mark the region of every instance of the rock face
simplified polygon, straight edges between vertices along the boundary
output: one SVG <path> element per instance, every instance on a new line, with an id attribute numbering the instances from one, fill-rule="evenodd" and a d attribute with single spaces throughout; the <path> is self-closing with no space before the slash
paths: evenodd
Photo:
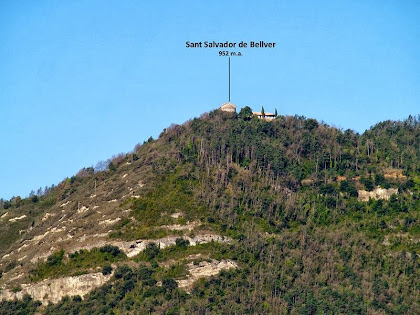
<path id="1" fill-rule="evenodd" d="M 107 245 L 111 245 L 119 247 L 130 259 L 135 256 L 145 249 L 149 243 L 155 243 L 162 249 L 168 246 L 175 245 L 176 243 L 176 239 L 182 236 L 169 236 L 161 239 L 142 239 L 131 241 L 120 241 L 105 239 L 94 240 L 91 236 L 91 241 L 89 245 L 77 246 L 68 249 L 69 252 L 74 252 L 82 249 L 89 250 L 95 247 L 101 247 Z M 229 243 L 232 239 L 216 234 L 206 233 L 208 234 L 200 234 L 193 237 L 185 236 L 181 237 L 189 241 L 191 246 L 194 246 L 198 244 L 212 242 Z M 40 253 L 32 258 L 33 263 L 44 261 L 54 251 L 49 251 L 45 253 Z M 106 237 L 106 235 L 97 235 L 101 237 Z"/>
<path id="2" fill-rule="evenodd" d="M 77 276 L 64 277 L 57 279 L 47 280 L 34 284 L 22 284 L 22 290 L 18 292 L 13 292 L 9 290 L 2 290 L 0 293 L 0 300 L 22 299 L 25 294 L 29 294 L 34 300 L 40 300 L 45 305 L 47 305 L 49 301 L 53 303 L 58 303 L 65 295 L 72 296 L 79 295 L 83 297 L 85 295 L 95 288 L 99 287 L 108 281 L 111 277 L 111 275 L 104 276 L 102 273 L 94 273 Z"/>
<path id="3" fill-rule="evenodd" d="M 403 179 L 405 180 L 407 178 L 404 174 L 403 176 L 402 170 L 398 169 L 389 169 L 385 172 L 384 177 L 387 179 Z"/>
<path id="4" fill-rule="evenodd" d="M 140 240 L 129 242 L 116 242 L 113 244 L 121 248 L 126 254 L 130 258 L 135 256 L 145 249 L 149 243 L 155 243 L 162 249 L 169 246 L 176 244 L 176 240 L 180 236 L 171 236 L 155 240 Z M 216 242 L 230 242 L 230 239 L 216 234 L 203 234 L 193 237 L 183 236 L 184 239 L 189 241 L 191 246 L 203 243 Z"/>
<path id="5" fill-rule="evenodd" d="M 67 295 L 72 296 L 78 295 L 83 296 L 92 290 L 102 285 L 110 279 L 111 275 L 105 276 L 100 273 L 93 273 L 78 276 L 64 277 L 56 279 L 48 279 L 35 284 L 22 284 L 22 290 L 18 292 L 13 292 L 10 290 L 4 290 L 0 291 L 0 300 L 6 300 L 21 299 L 25 294 L 29 294 L 34 300 L 39 300 L 44 304 L 48 304 L 48 302 L 57 303 L 63 297 Z M 103 246 L 107 244 L 118 246 L 130 258 L 135 256 L 145 249 L 152 242 L 157 244 L 161 249 L 176 244 L 176 240 L 180 236 L 170 236 L 164 238 L 152 240 L 138 240 L 129 242 L 102 240 L 93 243 L 88 246 L 84 246 L 73 248 L 73 250 L 88 249 Z M 218 262 L 215 261 L 210 264 L 199 265 L 198 267 L 191 264 L 190 269 L 191 277 L 186 280 L 181 280 L 186 283 L 179 287 L 189 287 L 195 279 L 216 274 L 222 270 L 232 267 L 236 267 L 236 263 L 224 261 Z M 203 243 L 213 242 L 230 242 L 232 239 L 215 234 L 208 233 L 197 235 L 193 237 L 184 236 L 183 238 L 189 241 L 191 246 Z M 50 253 L 42 254 L 36 257 L 38 259 L 46 258 Z"/>
<path id="6" fill-rule="evenodd" d="M 370 191 L 362 190 L 358 190 L 358 200 L 361 201 L 367 201 L 371 198 L 376 200 L 381 199 L 387 200 L 394 194 L 398 194 L 398 189 L 394 188 L 385 189 L 383 188 L 378 187 L 374 190 L 369 192 Z"/>
<path id="7" fill-rule="evenodd" d="M 218 274 L 220 271 L 238 267 L 234 261 L 228 260 L 220 260 L 222 261 L 214 260 L 210 261 L 212 262 L 203 261 L 196 265 L 192 263 L 188 263 L 188 270 L 190 274 L 187 279 L 178 280 L 178 286 L 186 290 L 189 294 L 194 282 L 195 281 L 200 278 L 204 278 L 212 276 Z"/>

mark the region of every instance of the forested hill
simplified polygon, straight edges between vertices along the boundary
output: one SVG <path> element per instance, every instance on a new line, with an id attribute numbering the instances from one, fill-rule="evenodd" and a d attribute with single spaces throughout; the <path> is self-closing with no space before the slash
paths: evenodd
<path id="1" fill-rule="evenodd" d="M 2 302 L 3 310 L 21 309 L 38 310 L 51 314 L 100 310 L 104 313 L 155 313 L 309 314 L 420 314 L 420 276 L 419 268 L 420 240 L 420 117 L 410 117 L 403 121 L 385 121 L 374 126 L 361 135 L 350 130 L 344 131 L 305 117 L 279 116 L 270 122 L 255 118 L 248 107 L 235 114 L 216 110 L 180 125 L 173 125 L 163 131 L 157 140 L 150 139 L 131 153 L 113 159 L 106 170 L 98 171 L 88 168 L 59 185 L 35 202 L 29 199 L 7 201 L 7 211 L 33 212 L 33 229 L 42 228 L 41 218 L 47 210 L 36 207 L 45 200 L 53 200 L 47 207 L 69 200 L 81 200 L 92 193 L 93 181 L 99 187 L 101 182 L 112 183 L 112 196 L 121 201 L 119 208 L 133 210 L 115 226 L 108 239 L 129 241 L 141 238 L 155 238 L 171 235 L 156 229 L 165 214 L 183 212 L 189 221 L 199 222 L 201 228 L 224 236 L 232 242 L 204 247 L 200 253 L 210 259 L 231 259 L 238 267 L 196 282 L 188 295 L 180 288 L 164 286 L 169 276 L 177 280 L 178 274 L 168 274 L 162 266 L 175 259 L 187 259 L 190 248 L 180 246 L 146 257 L 141 255 L 129 263 L 128 270 L 110 280 L 113 285 L 92 291 L 84 300 L 66 298 L 57 304 L 42 308 L 28 298 L 22 302 Z M 131 173 L 140 174 L 146 185 L 135 198 L 124 199 L 123 188 Z M 150 271 L 146 282 L 137 274 L 145 268 Z M 15 239 L 9 239 L 8 249 L 22 237 L 18 234 Z"/>

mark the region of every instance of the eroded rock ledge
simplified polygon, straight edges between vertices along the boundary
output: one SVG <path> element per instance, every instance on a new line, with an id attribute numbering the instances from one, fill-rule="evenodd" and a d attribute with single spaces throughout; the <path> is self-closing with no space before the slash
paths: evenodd
<path id="1" fill-rule="evenodd" d="M 22 284 L 22 290 L 18 292 L 13 292 L 10 290 L 2 290 L 0 293 L 0 300 L 6 300 L 21 299 L 25 294 L 29 294 L 34 300 L 39 300 L 46 306 L 48 302 L 57 303 L 66 295 L 71 296 L 80 295 L 82 297 L 94 289 L 109 281 L 112 275 L 106 275 L 106 276 L 99 272 L 100 273 L 94 273 L 77 276 L 71 276 L 54 279 L 48 279 L 35 284 Z"/>
<path id="2" fill-rule="evenodd" d="M 222 261 L 214 260 L 209 261 L 203 261 L 197 264 L 197 265 L 192 262 L 188 264 L 188 270 L 190 274 L 186 279 L 177 280 L 178 286 L 183 289 L 188 293 L 190 293 L 194 282 L 200 278 L 206 278 L 211 276 L 216 275 L 223 270 L 227 270 L 232 268 L 236 269 L 238 266 L 235 261 L 229 260 L 220 260 Z"/>
<path id="3" fill-rule="evenodd" d="M 22 290 L 16 292 L 6 289 L 0 290 L 0 300 L 6 300 L 21 299 L 25 294 L 29 294 L 34 300 L 40 300 L 45 306 L 48 302 L 57 303 L 66 295 L 71 296 L 79 295 L 83 297 L 91 291 L 109 281 L 112 275 L 104 276 L 101 272 L 75 276 L 71 276 L 54 279 L 47 279 L 35 284 L 21 284 Z M 127 242 L 123 241 L 103 240 L 93 243 L 88 246 L 84 246 L 73 248 L 73 250 L 88 249 L 109 244 L 119 247 L 130 258 L 135 256 L 141 252 L 152 242 L 157 244 L 161 249 L 176 244 L 176 239 L 181 236 L 170 236 L 164 238 L 152 240 L 139 240 Z M 195 280 L 200 277 L 207 277 L 219 273 L 221 270 L 236 267 L 236 263 L 229 261 L 214 261 L 211 263 L 202 263 L 198 266 L 190 264 L 189 269 L 191 275 L 188 279 L 180 281 L 180 287 L 185 288 L 187 291 Z M 192 237 L 184 236 L 182 237 L 190 242 L 190 246 L 194 246 L 198 244 L 212 242 L 230 242 L 231 239 L 220 235 L 208 233 L 199 235 Z M 48 253 L 35 256 L 35 260 L 44 260 Z"/>
<path id="4" fill-rule="evenodd" d="M 398 189 L 396 188 L 391 188 L 387 189 L 379 187 L 378 186 L 375 190 L 368 192 L 370 191 L 362 190 L 358 190 L 358 200 L 363 201 L 367 201 L 371 198 L 376 200 L 380 199 L 389 200 L 390 196 L 394 194 L 398 194 Z"/>

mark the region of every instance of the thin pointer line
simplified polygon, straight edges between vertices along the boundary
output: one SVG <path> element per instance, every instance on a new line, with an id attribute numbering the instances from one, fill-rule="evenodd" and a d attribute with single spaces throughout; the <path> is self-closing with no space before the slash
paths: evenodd
<path id="1" fill-rule="evenodd" d="M 229 58 L 229 104 L 230 102 L 230 56 Z"/>

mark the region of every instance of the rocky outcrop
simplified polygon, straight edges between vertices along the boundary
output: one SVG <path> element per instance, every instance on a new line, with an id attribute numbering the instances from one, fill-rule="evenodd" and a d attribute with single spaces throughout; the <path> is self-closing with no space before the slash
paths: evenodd
<path id="1" fill-rule="evenodd" d="M 384 176 L 387 179 L 399 179 L 406 180 L 407 178 L 404 174 L 403 176 L 403 171 L 400 169 L 389 169 L 385 171 Z"/>
<path id="2" fill-rule="evenodd" d="M 192 288 L 193 284 L 197 279 L 202 278 L 211 277 L 209 276 L 217 275 L 220 271 L 238 267 L 234 261 L 228 260 L 220 260 L 222 261 L 215 260 L 209 261 L 211 262 L 206 261 L 202 261 L 197 264 L 191 263 L 188 264 L 188 270 L 190 274 L 187 279 L 178 280 L 178 287 L 185 289 L 188 293 Z"/>
<path id="3" fill-rule="evenodd" d="M 104 276 L 102 273 L 93 273 L 77 276 L 72 276 L 55 279 L 48 279 L 35 284 L 25 284 L 21 285 L 22 289 L 18 292 L 13 292 L 10 290 L 2 290 L 0 293 L 0 300 L 22 299 L 25 294 L 29 294 L 34 300 L 40 300 L 45 306 L 49 302 L 56 303 L 62 299 L 65 295 L 72 296 L 79 295 L 83 297 L 85 295 L 95 288 L 99 287 L 108 281 L 111 277 L 111 275 Z"/>
<path id="4" fill-rule="evenodd" d="M 92 290 L 102 285 L 110 279 L 111 275 L 105 276 L 101 273 L 93 273 L 77 276 L 64 277 L 56 279 L 48 279 L 35 284 L 21 284 L 21 291 L 15 292 L 8 290 L 2 290 L 0 293 L 0 300 L 6 300 L 21 299 L 25 294 L 29 294 L 34 300 L 39 300 L 44 304 L 48 304 L 48 302 L 57 303 L 63 297 L 67 295 L 72 296 L 78 295 L 83 296 Z M 184 280 L 179 280 L 179 286 L 188 290 L 192 285 L 195 280 L 201 277 L 207 277 L 217 274 L 222 270 L 237 267 L 235 262 L 226 260 L 218 261 L 214 260 L 210 262 L 202 261 L 199 265 L 189 264 L 189 268 L 190 276 Z M 128 257 L 134 257 L 146 248 L 147 245 L 153 242 L 157 244 L 161 249 L 176 244 L 176 240 L 180 236 L 172 236 L 154 240 L 139 240 L 130 242 L 118 241 L 109 241 L 101 240 L 100 243 L 91 244 L 92 247 L 102 246 L 106 244 L 111 244 L 118 247 L 127 254 Z M 208 233 L 190 237 L 184 236 L 183 238 L 189 241 L 192 247 L 198 244 L 212 242 L 230 242 L 231 239 L 215 234 Z M 85 245 L 84 249 L 88 249 Z"/>
<path id="5" fill-rule="evenodd" d="M 155 243 L 162 249 L 168 246 L 175 245 L 176 243 L 176 239 L 181 237 L 189 241 L 191 246 L 194 246 L 201 243 L 216 242 L 227 243 L 231 241 L 230 238 L 210 233 L 200 234 L 193 237 L 183 236 L 171 236 L 159 239 L 125 241 L 111 240 L 107 238 L 108 233 L 96 234 L 89 237 L 90 242 L 88 244 L 80 246 L 73 246 L 67 249 L 69 253 L 81 250 L 90 250 L 95 247 L 99 248 L 108 244 L 119 247 L 129 258 L 131 258 L 137 255 L 146 248 L 149 243 Z M 52 249 L 46 252 L 39 252 L 30 259 L 31 263 L 40 263 L 44 261 L 55 251 Z M 30 246 L 25 244 L 16 251 L 20 252 L 21 249 Z M 0 259 L 6 259 L 11 255 L 7 254 Z M 85 239 L 79 239 L 80 243 Z"/>
<path id="6" fill-rule="evenodd" d="M 398 194 L 398 189 L 394 188 L 385 189 L 380 187 L 378 187 L 374 190 L 369 192 L 370 191 L 362 190 L 358 190 L 358 200 L 361 201 L 367 201 L 371 198 L 376 200 L 381 199 L 387 200 L 394 194 Z"/>
<path id="7" fill-rule="evenodd" d="M 140 240 L 128 241 L 121 241 L 106 239 L 91 240 L 89 244 L 81 246 L 76 246 L 67 250 L 70 252 L 74 252 L 82 249 L 89 250 L 95 247 L 101 247 L 107 245 L 107 244 L 119 247 L 130 259 L 135 256 L 145 249 L 148 244 L 155 243 L 162 249 L 169 246 L 176 244 L 176 239 L 182 236 L 169 236 L 161 239 Z M 201 234 L 193 237 L 183 236 L 181 237 L 189 241 L 191 246 L 194 246 L 198 244 L 212 242 L 220 242 L 222 243 L 231 241 L 231 239 L 220 235 L 207 233 L 209 234 Z M 44 253 L 40 253 L 33 258 L 32 258 L 31 262 L 35 263 L 44 261 L 48 256 L 52 254 L 52 251 Z M 102 237 L 105 235 L 98 235 Z"/>
<path id="8" fill-rule="evenodd" d="M 135 256 L 145 249 L 148 244 L 152 243 L 156 243 L 160 248 L 164 248 L 176 244 L 176 239 L 181 236 L 170 236 L 164 238 L 153 240 L 140 240 L 129 242 L 120 242 L 113 244 L 119 247 L 125 252 L 128 257 L 133 257 Z M 183 238 L 189 241 L 191 246 L 203 243 L 216 242 L 230 242 L 230 239 L 216 234 L 203 234 L 192 237 L 184 236 L 181 238 Z"/>

